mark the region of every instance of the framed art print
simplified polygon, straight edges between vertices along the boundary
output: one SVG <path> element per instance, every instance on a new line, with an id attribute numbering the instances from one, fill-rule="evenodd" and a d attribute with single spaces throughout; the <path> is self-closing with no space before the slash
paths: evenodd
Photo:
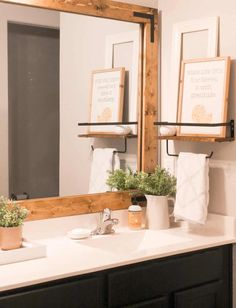
<path id="1" fill-rule="evenodd" d="M 110 123 L 111 125 L 107 125 L 89 126 L 89 133 L 113 133 L 116 126 L 111 124 L 115 122 L 122 122 L 123 110 L 124 90 L 125 68 L 121 67 L 123 68 L 118 68 L 98 70 L 92 72 L 91 93 L 90 123 Z"/>
<path id="2" fill-rule="evenodd" d="M 212 58 L 188 60 L 182 61 L 179 95 L 178 108 L 177 122 L 182 123 L 211 124 L 227 122 L 228 93 L 229 87 L 230 63 L 230 57 L 218 57 L 216 58 Z M 177 132 L 177 136 L 220 137 L 226 137 L 226 126 L 220 126 L 211 127 L 207 126 L 179 126 Z"/>

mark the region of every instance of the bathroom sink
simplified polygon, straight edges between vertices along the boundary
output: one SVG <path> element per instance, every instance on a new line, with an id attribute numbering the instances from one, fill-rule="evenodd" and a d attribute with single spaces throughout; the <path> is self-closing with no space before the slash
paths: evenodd
<path id="1" fill-rule="evenodd" d="M 78 242 L 79 244 L 84 245 L 91 248 L 95 248 L 100 250 L 104 250 L 116 254 L 131 253 L 151 249 L 157 249 L 161 247 L 183 243 L 191 241 L 191 239 L 174 235 L 169 234 L 164 231 L 148 230 L 140 230 L 138 231 L 127 232 L 121 233 L 117 232 L 113 234 L 93 237 Z"/>

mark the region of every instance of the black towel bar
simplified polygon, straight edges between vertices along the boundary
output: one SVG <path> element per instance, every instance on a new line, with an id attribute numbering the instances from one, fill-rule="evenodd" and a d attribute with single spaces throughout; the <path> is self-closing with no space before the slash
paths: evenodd
<path id="1" fill-rule="evenodd" d="M 168 156 L 174 157 L 178 157 L 180 155 L 176 154 L 170 154 L 169 151 L 169 147 L 168 140 L 166 140 L 166 152 Z M 207 156 L 205 157 L 209 159 L 213 156 L 213 151 L 211 151 L 211 153 Z"/>
<path id="2" fill-rule="evenodd" d="M 124 138 L 124 150 L 119 150 L 113 151 L 114 155 L 116 153 L 126 153 L 127 151 L 127 138 Z M 94 147 L 95 146 L 91 145 L 91 150 L 94 151 Z"/>

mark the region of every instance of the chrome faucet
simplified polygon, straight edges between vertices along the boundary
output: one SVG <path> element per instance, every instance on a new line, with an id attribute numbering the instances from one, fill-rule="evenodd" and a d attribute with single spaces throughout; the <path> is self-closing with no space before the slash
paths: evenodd
<path id="1" fill-rule="evenodd" d="M 107 208 L 105 208 L 100 214 L 100 218 L 99 223 L 96 229 L 91 232 L 91 235 L 97 235 L 110 234 L 115 232 L 115 230 L 113 228 L 113 226 L 118 224 L 119 222 L 119 220 L 115 218 L 112 219 L 111 216 L 111 210 Z"/>

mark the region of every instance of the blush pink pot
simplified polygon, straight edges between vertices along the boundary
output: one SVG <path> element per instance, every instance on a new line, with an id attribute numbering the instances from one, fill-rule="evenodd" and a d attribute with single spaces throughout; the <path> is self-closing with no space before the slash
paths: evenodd
<path id="1" fill-rule="evenodd" d="M 7 250 L 16 249 L 22 246 L 22 226 L 17 226 L 19 227 L 0 227 L 0 248 L 3 250 Z"/>

